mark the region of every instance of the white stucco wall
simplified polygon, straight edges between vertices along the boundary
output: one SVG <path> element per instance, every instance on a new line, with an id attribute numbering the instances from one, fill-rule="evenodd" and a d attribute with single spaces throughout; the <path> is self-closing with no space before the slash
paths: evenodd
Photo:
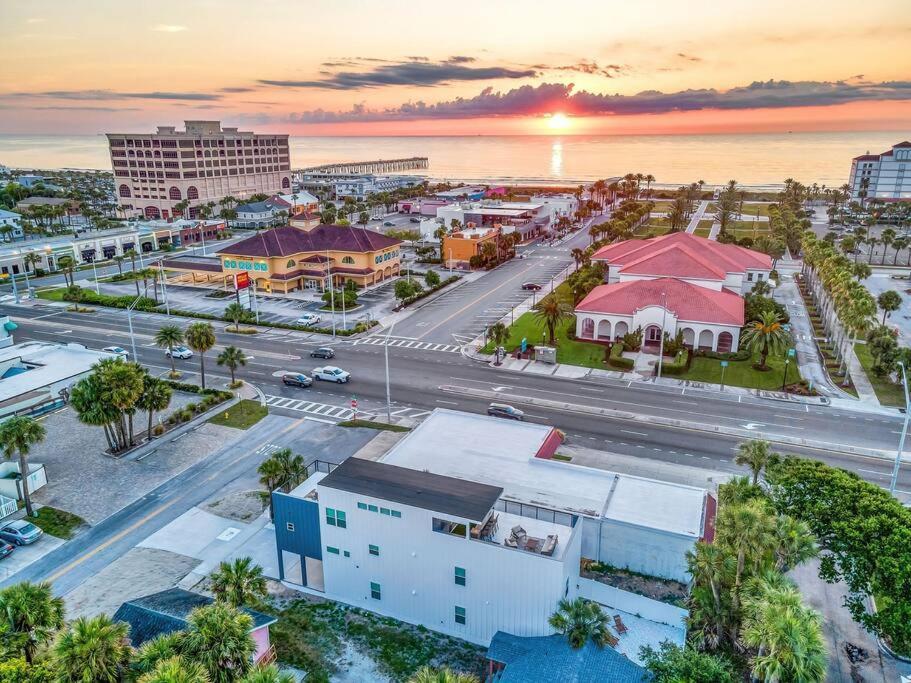
<path id="1" fill-rule="evenodd" d="M 576 311 L 576 336 L 580 339 L 591 339 L 603 341 L 618 339 L 617 328 L 618 323 L 626 323 L 628 332 L 634 331 L 641 326 L 643 331 L 643 341 L 647 340 L 646 331 L 650 325 L 662 326 L 662 306 L 649 306 L 635 312 L 631 315 L 619 315 Z M 663 328 L 672 338 L 681 329 L 684 333 L 684 343 L 717 351 L 720 335 L 727 331 L 732 337 L 731 351 L 737 351 L 739 343 L 740 328 L 736 326 L 713 324 L 695 321 L 679 320 L 672 312 L 668 312 Z M 586 335 L 585 332 L 585 320 L 593 320 L 593 335 Z"/>

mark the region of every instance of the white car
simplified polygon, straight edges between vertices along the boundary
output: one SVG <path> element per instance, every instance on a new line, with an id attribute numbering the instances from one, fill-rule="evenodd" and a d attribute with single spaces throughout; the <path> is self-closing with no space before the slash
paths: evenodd
<path id="1" fill-rule="evenodd" d="M 125 359 L 129 359 L 129 354 L 126 350 L 121 347 L 117 346 L 108 346 L 103 349 L 104 352 L 110 353 Z"/>
<path id="2" fill-rule="evenodd" d="M 317 380 L 328 381 L 339 383 L 347 383 L 350 378 L 350 373 L 334 366 L 326 366 L 315 368 L 312 373 L 313 379 Z"/>
<path id="3" fill-rule="evenodd" d="M 172 357 L 180 359 L 190 359 L 193 355 L 193 351 L 186 347 L 181 345 L 173 348 L 173 350 L 169 349 L 165 349 L 165 357 Z"/>
<path id="4" fill-rule="evenodd" d="M 315 325 L 321 322 L 321 317 L 314 313 L 304 313 L 296 320 L 296 324 L 307 326 Z"/>

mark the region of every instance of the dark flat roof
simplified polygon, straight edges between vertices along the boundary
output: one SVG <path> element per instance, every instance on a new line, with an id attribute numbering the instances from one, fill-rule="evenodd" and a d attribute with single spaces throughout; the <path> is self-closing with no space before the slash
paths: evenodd
<path id="1" fill-rule="evenodd" d="M 346 460 L 332 472 L 320 481 L 320 486 L 346 491 L 476 521 L 481 521 L 503 493 L 503 488 L 353 457 Z"/>

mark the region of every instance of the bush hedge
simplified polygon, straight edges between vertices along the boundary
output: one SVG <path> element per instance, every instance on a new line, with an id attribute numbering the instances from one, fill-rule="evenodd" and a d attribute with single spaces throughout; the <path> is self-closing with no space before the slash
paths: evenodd
<path id="1" fill-rule="evenodd" d="M 746 349 L 742 349 L 736 352 L 721 353 L 708 350 L 698 350 L 694 351 L 694 355 L 696 356 L 719 360 L 736 361 L 746 361 L 752 359 L 752 353 Z"/>
<path id="2" fill-rule="evenodd" d="M 662 362 L 662 375 L 669 376 L 674 376 L 683 374 L 686 372 L 688 365 L 688 351 L 685 349 L 680 349 L 675 355 L 673 361 L 667 362 Z"/>
<path id="3" fill-rule="evenodd" d="M 622 342 L 615 342 L 611 348 L 608 363 L 611 366 L 623 370 L 631 370 L 634 365 L 633 359 L 623 357 L 624 346 Z"/>
<path id="4" fill-rule="evenodd" d="M 406 307 L 411 304 L 459 280 L 461 276 L 453 275 L 438 283 L 439 284 L 431 288 L 425 289 L 414 295 L 403 300 L 402 308 Z"/>

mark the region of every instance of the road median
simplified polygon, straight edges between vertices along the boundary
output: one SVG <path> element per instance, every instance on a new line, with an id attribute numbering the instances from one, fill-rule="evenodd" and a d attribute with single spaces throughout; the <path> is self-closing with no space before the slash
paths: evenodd
<path id="1" fill-rule="evenodd" d="M 896 453 L 883 450 L 788 436 L 755 429 L 737 428 L 649 415 L 644 415 L 611 408 L 604 408 L 480 389 L 450 385 L 443 385 L 438 388 L 445 393 L 466 395 L 498 402 L 541 407 L 584 415 L 598 416 L 638 423 L 719 434 L 750 440 L 762 439 L 777 444 L 819 449 L 850 455 L 894 460 Z"/>

